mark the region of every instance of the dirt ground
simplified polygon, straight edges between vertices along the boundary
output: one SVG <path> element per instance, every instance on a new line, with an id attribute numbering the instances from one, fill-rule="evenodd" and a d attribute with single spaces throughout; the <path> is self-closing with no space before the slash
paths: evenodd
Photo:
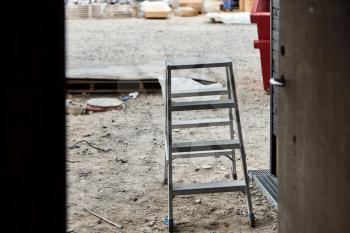
<path id="1" fill-rule="evenodd" d="M 167 186 L 162 185 L 164 164 L 164 145 L 163 141 L 164 123 L 164 109 L 161 91 L 154 93 L 140 93 L 136 99 L 128 100 L 126 109 L 74 116 L 67 114 L 67 145 L 68 157 L 67 161 L 68 183 L 68 227 L 71 232 L 167 232 L 167 226 L 162 221 L 167 214 Z M 68 59 L 67 68 L 89 63 L 130 64 L 146 64 L 152 61 L 162 61 L 167 56 L 181 55 L 224 54 L 233 58 L 236 83 L 249 170 L 268 168 L 269 146 L 269 96 L 264 93 L 262 86 L 259 53 L 253 47 L 253 40 L 257 38 L 256 25 L 235 25 L 211 24 L 205 16 L 190 18 L 171 17 L 167 20 L 124 19 L 110 20 L 75 20 L 67 21 L 67 49 Z M 257 220 L 257 228 L 251 229 L 248 224 L 244 195 L 237 193 L 182 196 L 174 198 L 174 218 L 180 232 L 277 232 L 277 211 L 271 207 L 267 200 L 253 183 L 252 188 L 253 207 Z M 206 159 L 174 160 L 174 180 L 179 183 L 200 182 L 226 180 L 230 179 L 230 161 L 225 158 L 204 158 Z M 174 132 L 174 140 L 183 141 L 203 138 L 207 139 L 228 138 L 229 131 L 222 127 L 215 127 L 207 129 L 188 129 Z M 215 117 L 222 116 L 226 112 L 210 110 L 182 114 L 183 119 L 194 115 Z M 120 230 L 88 213 L 84 208 L 91 210 L 123 226 Z M 67 98 L 74 103 L 83 104 L 94 95 L 74 95 Z M 242 179 L 240 164 L 237 160 L 239 179 Z M 107 95 L 118 98 L 120 95 Z"/>

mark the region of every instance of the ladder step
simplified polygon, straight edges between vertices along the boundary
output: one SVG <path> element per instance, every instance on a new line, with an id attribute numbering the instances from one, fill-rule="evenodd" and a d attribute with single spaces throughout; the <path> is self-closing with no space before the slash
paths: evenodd
<path id="1" fill-rule="evenodd" d="M 245 181 L 243 180 L 236 180 L 232 181 L 216 182 L 204 183 L 182 184 L 175 184 L 173 187 L 173 191 L 174 195 L 182 195 L 199 194 L 212 193 L 227 192 L 231 192 L 240 191 L 245 192 L 246 188 Z"/>
<path id="2" fill-rule="evenodd" d="M 209 89 L 211 90 L 205 89 L 201 90 L 199 89 L 192 91 L 180 90 L 172 93 L 171 97 L 174 98 L 184 97 L 201 96 L 220 95 L 224 95 L 228 93 L 227 89 L 223 87 L 216 87 L 216 88 Z"/>
<path id="3" fill-rule="evenodd" d="M 199 57 L 191 57 L 185 56 L 187 57 L 176 57 L 168 59 L 166 63 L 168 69 L 170 68 L 171 70 L 184 69 L 202 68 L 219 67 L 226 67 L 232 64 L 232 60 L 229 58 L 221 56 L 203 57 L 205 56 Z"/>
<path id="4" fill-rule="evenodd" d="M 220 140 L 216 141 L 205 141 L 187 142 L 173 143 L 172 147 L 172 151 L 173 153 L 180 152 L 184 152 L 205 151 L 217 150 L 234 149 L 238 149 L 240 148 L 240 144 L 238 140 Z"/>
<path id="5" fill-rule="evenodd" d="M 233 150 L 224 150 L 220 151 L 206 151 L 187 153 L 173 153 L 172 155 L 172 159 L 182 159 L 191 158 L 208 157 L 219 157 L 225 155 L 231 155 L 232 151 Z"/>
<path id="6" fill-rule="evenodd" d="M 171 126 L 175 129 L 176 128 L 186 128 L 201 127 L 218 126 L 222 126 L 229 125 L 230 122 L 228 118 L 221 118 L 217 119 L 207 119 L 189 120 L 179 120 L 173 121 L 173 125 Z"/>
<path id="7" fill-rule="evenodd" d="M 234 101 L 230 99 L 226 100 L 220 100 L 202 101 L 182 102 L 172 102 L 171 110 L 173 111 L 177 111 L 196 110 L 212 109 L 227 108 L 234 108 Z"/>

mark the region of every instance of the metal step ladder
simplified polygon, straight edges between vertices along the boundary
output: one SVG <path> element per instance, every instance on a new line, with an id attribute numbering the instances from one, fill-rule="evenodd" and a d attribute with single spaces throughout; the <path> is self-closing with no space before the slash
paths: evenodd
<path id="1" fill-rule="evenodd" d="M 248 218 L 250 226 L 254 227 L 255 223 L 250 194 L 245 152 L 244 148 L 236 93 L 231 59 L 222 57 L 188 57 L 184 58 L 175 58 L 167 60 L 166 64 L 165 107 L 166 111 L 165 126 L 165 161 L 164 184 L 168 184 L 168 222 L 169 232 L 173 232 L 174 228 L 173 207 L 173 200 L 176 195 L 183 195 L 240 191 L 245 193 L 246 197 L 248 212 Z M 180 158 L 208 157 L 211 156 L 225 156 L 231 160 L 232 164 L 232 180 L 228 181 L 207 183 L 177 184 L 173 183 L 173 179 L 172 160 Z M 203 91 L 197 90 L 192 92 L 186 91 L 171 92 L 171 82 L 172 70 L 189 69 L 209 68 L 213 67 L 221 67 L 225 69 L 226 73 L 226 88 L 218 88 Z M 225 140 L 207 141 L 198 141 L 173 143 L 172 136 L 172 130 L 182 128 L 210 127 L 208 126 L 228 126 L 230 130 L 230 139 Z M 216 119 L 192 120 L 188 120 L 172 121 L 172 112 L 179 111 L 204 110 L 207 109 L 228 109 L 228 118 Z M 211 96 L 213 95 L 227 95 L 227 100 L 196 101 L 188 102 L 175 102 L 171 100 L 175 98 L 199 96 Z M 243 180 L 237 180 L 235 153 L 235 149 L 240 150 L 241 159 L 243 170 Z M 236 123 L 236 127 L 237 131 L 234 130 L 234 118 Z M 237 133 L 238 139 L 234 138 Z"/>

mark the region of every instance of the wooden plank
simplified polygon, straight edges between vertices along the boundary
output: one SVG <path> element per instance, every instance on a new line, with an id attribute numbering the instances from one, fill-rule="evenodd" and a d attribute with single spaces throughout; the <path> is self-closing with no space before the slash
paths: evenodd
<path id="1" fill-rule="evenodd" d="M 66 80 L 66 89 L 68 93 L 119 93 L 135 91 L 146 92 L 156 92 L 160 91 L 160 84 L 156 80 L 152 81 L 146 80 L 129 80 L 131 81 L 125 80 L 121 81 L 115 80 L 116 81 L 106 80 L 81 80 Z"/>

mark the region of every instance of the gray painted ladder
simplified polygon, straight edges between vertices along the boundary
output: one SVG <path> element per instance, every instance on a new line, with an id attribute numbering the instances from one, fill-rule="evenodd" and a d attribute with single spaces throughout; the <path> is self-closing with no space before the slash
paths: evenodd
<path id="1" fill-rule="evenodd" d="M 177 195 L 183 195 L 240 191 L 246 194 L 249 224 L 254 227 L 255 223 L 250 194 L 246 162 L 246 157 L 244 148 L 236 93 L 231 59 L 226 58 L 208 57 L 188 57 L 186 58 L 174 58 L 166 62 L 166 85 L 165 107 L 166 111 L 165 126 L 165 161 L 164 184 L 168 184 L 168 222 L 169 232 L 173 232 L 174 228 L 173 209 L 173 198 Z M 181 184 L 174 184 L 172 177 L 172 160 L 179 158 L 188 158 L 214 156 L 220 156 L 223 155 L 227 157 L 232 161 L 232 176 L 233 180 L 229 181 L 205 183 Z M 226 75 L 227 87 L 203 91 L 187 92 L 183 91 L 174 93 L 171 92 L 171 75 L 173 70 L 186 69 L 209 68 L 211 67 L 221 67 L 226 69 Z M 226 126 L 230 126 L 230 139 L 226 140 L 185 142 L 173 143 L 172 138 L 172 130 L 178 128 L 189 128 L 215 126 Z M 206 110 L 204 109 L 229 109 L 228 114 L 228 118 L 216 119 L 177 121 L 172 121 L 172 112 L 177 111 Z M 227 95 L 227 100 L 200 101 L 184 102 L 173 102 L 172 98 L 199 96 L 210 96 L 213 95 Z M 240 150 L 243 173 L 243 180 L 237 180 L 235 153 L 236 149 Z M 235 134 L 234 127 L 234 117 L 232 109 L 235 109 L 235 117 L 238 139 L 234 138 Z"/>

